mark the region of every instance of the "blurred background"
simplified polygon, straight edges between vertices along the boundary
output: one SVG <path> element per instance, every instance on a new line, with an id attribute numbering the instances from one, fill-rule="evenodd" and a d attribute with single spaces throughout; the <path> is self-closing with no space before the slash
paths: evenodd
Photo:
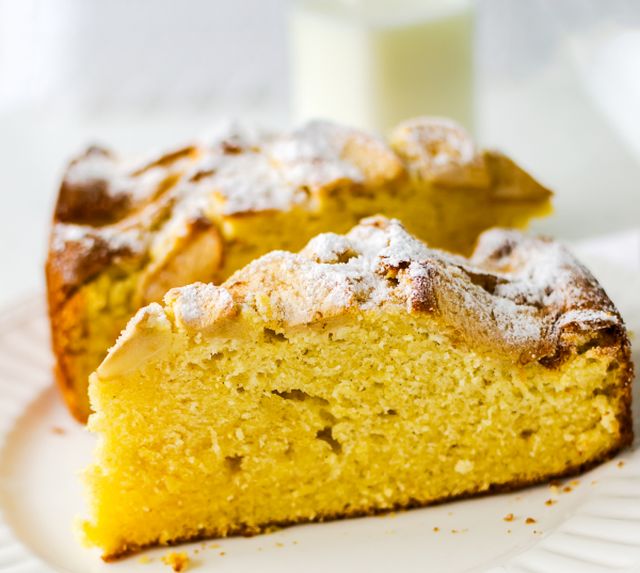
<path id="1" fill-rule="evenodd" d="M 100 143 L 124 152 L 139 152 L 170 146 L 210 131 L 225 117 L 248 118 L 272 127 L 286 127 L 317 115 L 384 132 L 399 119 L 417 114 L 451 115 L 466 125 L 482 145 L 501 148 L 556 192 L 556 214 L 534 228 L 570 241 L 610 233 L 631 233 L 640 227 L 640 3 L 636 0 L 351 0 L 132 0 L 0 0 L 0 305 L 43 288 L 42 271 L 50 217 L 60 175 L 68 158 L 89 143 Z"/>

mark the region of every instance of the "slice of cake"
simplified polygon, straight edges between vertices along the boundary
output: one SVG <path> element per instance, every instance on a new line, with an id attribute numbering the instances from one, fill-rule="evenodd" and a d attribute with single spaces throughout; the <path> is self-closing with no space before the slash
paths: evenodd
<path id="1" fill-rule="evenodd" d="M 394 133 L 391 147 L 376 137 L 355 130 L 319 121 L 287 134 L 261 134 L 234 127 L 210 143 L 189 146 L 145 162 L 126 162 L 101 149 L 93 148 L 70 164 L 62 185 L 56 209 L 47 266 L 47 281 L 57 381 L 73 414 L 82 421 L 88 416 L 87 380 L 134 312 L 147 303 L 161 300 L 168 289 L 200 280 L 218 283 L 260 255 L 274 249 L 300 250 L 314 235 L 324 231 L 346 232 L 364 216 L 380 213 L 402 219 L 409 230 L 435 246 L 468 253 L 480 232 L 492 226 L 523 226 L 533 216 L 547 212 L 550 193 L 507 158 L 496 152 L 478 152 L 462 129 L 449 121 L 423 118 L 404 123 Z"/>
<path id="2" fill-rule="evenodd" d="M 580 471 L 608 458 L 631 442 L 630 391 L 632 372 L 629 343 L 621 317 L 596 280 L 559 245 L 547 239 L 525 237 L 517 232 L 494 230 L 483 234 L 470 260 L 429 248 L 407 233 L 400 223 L 380 217 L 367 219 L 346 235 L 321 234 L 297 254 L 277 250 L 253 262 L 219 286 L 200 283 L 170 291 L 162 304 L 153 303 L 138 312 L 90 380 L 90 396 L 94 410 L 88 427 L 100 437 L 95 462 L 86 472 L 91 518 L 84 525 L 85 537 L 110 559 L 146 546 L 214 536 L 258 533 L 272 526 L 363 515 L 461 497 L 516 488 Z"/>

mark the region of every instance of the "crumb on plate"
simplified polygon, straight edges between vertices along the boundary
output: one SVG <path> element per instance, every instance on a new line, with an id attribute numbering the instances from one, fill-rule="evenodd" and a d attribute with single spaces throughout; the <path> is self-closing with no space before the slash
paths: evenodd
<path id="1" fill-rule="evenodd" d="M 183 552 L 179 553 L 175 552 L 171 552 L 161 558 L 164 563 L 172 568 L 174 572 L 178 573 L 186 571 L 188 567 L 190 562 L 189 558 L 186 553 Z"/>

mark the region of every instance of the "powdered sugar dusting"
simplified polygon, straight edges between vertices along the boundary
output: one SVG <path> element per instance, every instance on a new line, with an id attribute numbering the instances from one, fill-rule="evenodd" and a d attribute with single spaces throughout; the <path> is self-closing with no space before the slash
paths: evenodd
<path id="1" fill-rule="evenodd" d="M 165 296 L 164 302 L 173 306 L 176 320 L 180 325 L 190 328 L 201 329 L 213 324 L 221 317 L 233 315 L 235 307 L 235 303 L 229 292 L 225 288 L 209 284 L 195 283 L 187 286 L 170 290 Z"/>
<path id="2" fill-rule="evenodd" d="M 447 118 L 427 118 L 421 117 L 402 122 L 394 131 L 393 139 L 404 154 L 416 160 L 417 164 L 422 167 L 428 167 L 442 168 L 452 164 L 458 165 L 473 162 L 476 154 L 476 150 L 472 140 L 466 131 L 459 125 Z"/>
<path id="3" fill-rule="evenodd" d="M 240 122 L 228 122 L 207 140 L 138 161 L 122 161 L 103 149 L 92 148 L 72 162 L 65 177 L 66 201 L 74 206 L 52 230 L 52 254 L 61 253 L 72 243 L 76 257 L 89 256 L 97 240 L 116 251 L 126 246 L 137 252 L 146 248 L 152 258 L 162 257 L 183 233 L 188 232 L 194 222 L 208 222 L 220 230 L 223 240 L 225 232 L 224 218 L 265 211 L 286 211 L 296 207 L 313 210 L 324 195 L 342 187 L 374 190 L 412 173 L 426 161 L 437 166 L 458 166 L 463 174 L 470 165 L 474 174 L 477 170 L 475 149 L 467 134 L 452 121 L 436 118 L 418 118 L 400 125 L 393 139 L 394 150 L 380 138 L 357 130 L 323 121 L 312 122 L 292 132 L 276 134 Z M 406 244 L 381 255 L 381 264 L 396 265 L 398 257 L 410 259 L 415 256 L 416 242 L 397 236 L 394 241 L 406 240 Z M 449 186 L 469 186 L 469 181 L 457 174 Z M 137 238 L 130 230 L 139 229 Z"/>
<path id="4" fill-rule="evenodd" d="M 335 181 L 348 180 L 355 182 L 362 182 L 366 178 L 357 165 L 343 157 L 344 147 L 349 137 L 353 135 L 353 131 L 325 121 L 314 121 L 289 135 L 285 135 L 273 140 L 265 150 L 271 161 L 280 168 L 284 179 L 293 185 L 317 188 Z"/>
<path id="5" fill-rule="evenodd" d="M 312 260 L 319 263 L 331 263 L 346 262 L 344 259 L 354 254 L 352 241 L 346 236 L 333 233 L 323 233 L 310 240 L 310 241 L 302 252 L 306 256 Z"/>
<path id="6" fill-rule="evenodd" d="M 65 179 L 68 183 L 75 184 L 81 184 L 88 181 L 111 181 L 116 179 L 120 176 L 117 164 L 111 156 L 105 153 L 95 150 L 90 150 L 87 154 L 70 165 L 65 175 Z"/>
<path id="7" fill-rule="evenodd" d="M 355 161 L 344 156 L 347 143 L 355 141 L 374 147 L 379 153 L 397 161 L 391 149 L 375 137 L 326 122 L 313 122 L 293 132 L 276 135 L 248 124 L 230 122 L 219 128 L 207 141 L 171 151 L 164 156 L 152 156 L 142 161 L 120 161 L 105 150 L 92 148 L 69 165 L 64 182 L 80 191 L 85 187 L 89 194 L 99 183 L 101 191 L 112 197 L 127 197 L 130 201 L 129 211 L 124 219 L 113 223 L 113 240 L 117 241 L 118 232 L 133 223 L 147 230 L 158 228 L 154 203 L 171 201 L 172 211 L 178 219 L 209 216 L 213 213 L 228 216 L 251 212 L 288 209 L 312 200 L 310 195 L 325 187 L 348 181 L 361 184 L 368 176 Z M 63 248 L 72 231 L 66 227 L 55 226 L 53 234 L 54 249 Z M 93 234 L 90 226 L 76 227 L 72 230 L 78 234 L 74 239 L 79 244 L 82 231 Z M 96 198 L 87 195 L 89 203 Z M 108 233 L 103 233 L 103 239 L 109 239 Z"/>
<path id="8" fill-rule="evenodd" d="M 399 221 L 372 216 L 344 236 L 328 233 L 317 236 L 298 254 L 277 251 L 262 257 L 231 277 L 225 286 L 246 300 L 253 303 L 266 293 L 269 298 L 270 318 L 294 324 L 304 324 L 354 308 L 371 309 L 386 305 L 405 308 L 409 312 L 429 311 L 437 313 L 453 328 L 474 340 L 518 353 L 521 361 L 529 361 L 554 352 L 561 330 L 570 325 L 585 330 L 621 323 L 619 315 L 593 277 L 561 246 L 547 239 L 529 237 L 517 232 L 493 230 L 485 234 L 475 255 L 468 259 L 430 248 L 407 233 Z"/>
<path id="9" fill-rule="evenodd" d="M 86 225 L 81 225 L 58 223 L 54 225 L 54 231 L 51 244 L 52 251 L 60 253 L 65 251 L 71 243 L 84 249 L 89 250 L 99 241 L 109 246 L 110 250 L 117 251 L 128 250 L 134 252 L 142 252 L 146 246 L 146 241 L 141 229 L 115 229 L 110 227 L 98 228 Z"/>
<path id="10" fill-rule="evenodd" d="M 223 163 L 211 183 L 215 191 L 222 198 L 223 202 L 221 210 L 224 214 L 229 215 L 240 212 L 263 211 L 272 209 L 284 210 L 303 200 L 305 196 L 299 189 L 287 183 L 279 172 L 273 168 L 268 159 L 262 154 L 250 152 L 245 154 L 233 156 L 229 161 Z"/>

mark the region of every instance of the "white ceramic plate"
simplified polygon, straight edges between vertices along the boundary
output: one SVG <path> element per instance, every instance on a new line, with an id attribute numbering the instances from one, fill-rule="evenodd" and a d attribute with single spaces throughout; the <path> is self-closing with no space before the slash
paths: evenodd
<path id="1" fill-rule="evenodd" d="M 635 448 L 575 480 L 567 480 L 557 491 L 547 485 L 511 494 L 469 500 L 387 516 L 299 526 L 252 538 L 236 538 L 185 545 L 176 550 L 186 552 L 192 560 L 190 571 L 243 572 L 320 572 L 365 571 L 369 573 L 395 571 L 411 572 L 574 573 L 640 571 L 640 452 Z M 70 418 L 51 382 L 46 317 L 42 300 L 29 300 L 0 315 L 0 572 L 10 573 L 170 572 L 160 559 L 171 550 L 165 548 L 147 551 L 145 564 L 138 555 L 110 565 L 101 562 L 98 552 L 79 546 L 73 530 L 74 519 L 83 512 L 83 499 L 76 473 L 89 460 L 94 438 Z M 630 327 L 640 333 L 640 314 L 636 301 L 640 277 L 636 271 L 616 271 L 603 262 L 599 276 L 619 303 Z M 513 513 L 513 522 L 502 519 Z M 525 523 L 529 516 L 537 522 Z"/>

